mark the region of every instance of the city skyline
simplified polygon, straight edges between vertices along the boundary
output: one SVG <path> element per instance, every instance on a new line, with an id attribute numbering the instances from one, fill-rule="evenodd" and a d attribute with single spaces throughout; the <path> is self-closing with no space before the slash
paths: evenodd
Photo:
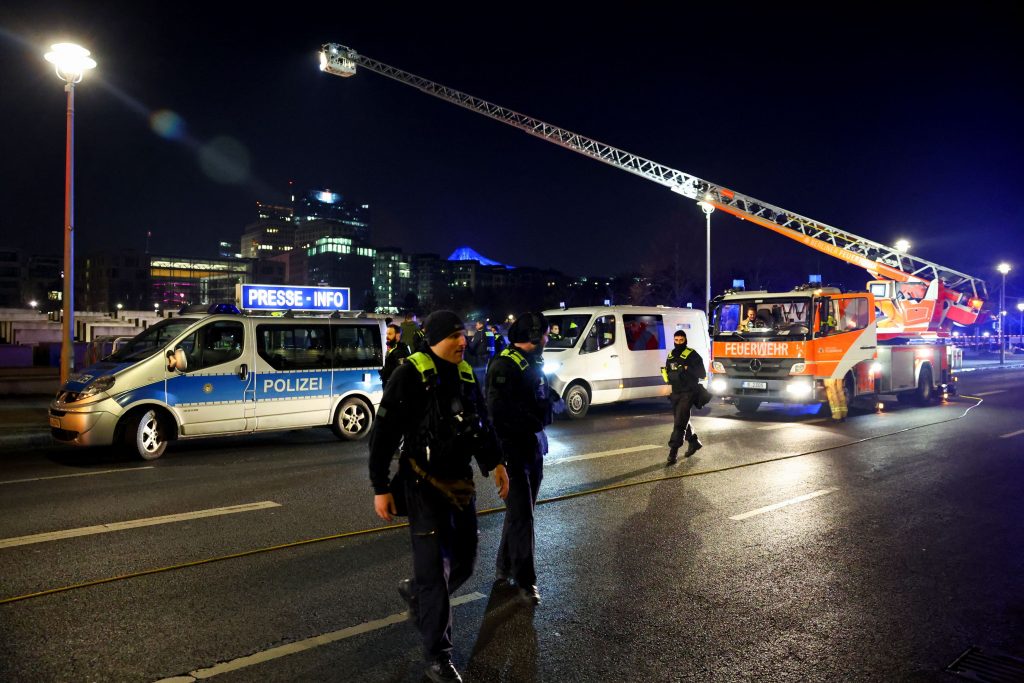
<path id="1" fill-rule="evenodd" d="M 703 280 L 704 219 L 692 203 L 652 183 L 532 138 L 368 72 L 342 81 L 317 71 L 316 51 L 323 42 L 341 42 L 376 59 L 886 244 L 905 236 L 917 255 L 996 282 L 995 263 L 1006 260 L 1024 269 L 1020 247 L 1012 243 L 1023 215 L 1014 198 L 1021 179 L 1020 89 L 1009 86 L 1022 61 L 1008 21 L 991 22 L 984 9 L 924 15 L 888 9 L 883 23 L 867 8 L 852 16 L 742 10 L 731 20 L 710 12 L 638 11 L 618 20 L 614 36 L 597 31 L 604 17 L 535 23 L 511 16 L 502 31 L 480 18 L 307 14 L 282 17 L 172 14 L 159 20 L 155 10 L 73 10 L 59 3 L 6 9 L 1 44 L 14 74 L 4 90 L 4 128 L 18 132 L 3 163 L 7 245 L 43 252 L 60 241 L 64 94 L 38 49 L 67 36 L 91 48 L 100 66 L 77 90 L 77 248 L 142 247 L 150 230 L 153 251 L 206 254 L 221 240 L 235 240 L 254 214 L 255 202 L 284 200 L 288 182 L 339 192 L 373 208 L 374 243 L 443 254 L 465 243 L 500 262 L 554 268 L 569 274 L 630 272 L 664 267 L 676 254 L 693 280 Z M 752 270 L 780 271 L 773 280 L 815 272 L 853 284 L 866 279 L 863 273 L 747 224 L 718 214 L 712 217 L 715 290 Z M 1020 15 L 1013 5 L 995 5 L 1000 12 Z"/>

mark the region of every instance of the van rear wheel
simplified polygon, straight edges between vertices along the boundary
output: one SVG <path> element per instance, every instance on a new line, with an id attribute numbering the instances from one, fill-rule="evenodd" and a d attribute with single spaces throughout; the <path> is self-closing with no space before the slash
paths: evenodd
<path id="1" fill-rule="evenodd" d="M 364 438 L 369 431 L 373 418 L 369 406 L 362 400 L 356 397 L 350 397 L 343 400 L 337 410 L 331 427 L 338 438 L 345 440 L 358 440 Z"/>
<path id="2" fill-rule="evenodd" d="M 128 421 L 124 432 L 125 444 L 130 452 L 143 460 L 149 461 L 159 458 L 166 449 L 168 441 L 164 426 L 156 409 L 143 409 L 133 415 Z"/>
<path id="3" fill-rule="evenodd" d="M 566 392 L 564 396 L 566 407 L 565 413 L 571 419 L 579 419 L 585 416 L 589 408 L 590 401 L 590 397 L 585 387 L 579 384 L 573 384 Z"/>

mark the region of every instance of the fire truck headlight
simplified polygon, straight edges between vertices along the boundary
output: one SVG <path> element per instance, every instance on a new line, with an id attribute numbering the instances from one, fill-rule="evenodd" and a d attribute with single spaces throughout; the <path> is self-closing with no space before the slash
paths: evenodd
<path id="1" fill-rule="evenodd" d="M 790 370 L 790 374 L 800 374 L 806 371 L 806 363 L 802 362 L 797 362 L 799 363 L 794 363 Z"/>
<path id="2" fill-rule="evenodd" d="M 719 361 L 714 361 L 712 364 L 712 368 L 713 372 L 720 374 L 725 374 L 726 372 L 725 368 L 723 363 Z"/>
<path id="3" fill-rule="evenodd" d="M 810 396 L 813 391 L 813 387 L 811 383 L 803 380 L 796 380 L 788 383 L 786 389 L 790 395 L 796 398 L 804 398 Z"/>
<path id="4" fill-rule="evenodd" d="M 713 379 L 710 384 L 711 392 L 719 394 L 725 393 L 728 387 L 727 382 L 723 379 Z"/>

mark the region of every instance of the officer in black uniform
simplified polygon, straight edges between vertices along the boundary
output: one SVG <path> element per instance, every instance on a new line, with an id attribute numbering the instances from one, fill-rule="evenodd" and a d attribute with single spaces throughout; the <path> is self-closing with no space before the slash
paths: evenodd
<path id="1" fill-rule="evenodd" d="M 400 326 L 396 324 L 391 324 L 387 326 L 386 341 L 387 351 L 383 367 L 379 372 L 382 383 L 382 386 L 386 386 L 389 379 L 397 367 L 402 364 L 411 353 L 408 346 L 401 339 L 402 335 L 402 331 Z"/>
<path id="2" fill-rule="evenodd" d="M 526 313 L 518 318 L 509 329 L 510 346 L 491 362 L 487 375 L 487 401 L 492 421 L 505 457 L 510 485 L 507 506 L 497 558 L 496 577 L 498 581 L 514 581 L 522 600 L 532 604 L 540 603 L 535 566 L 534 509 L 543 475 L 543 458 L 549 448 L 544 428 L 552 422 L 553 400 L 543 368 L 542 352 L 547 340 L 548 325 L 544 316 L 538 313 Z"/>
<path id="3" fill-rule="evenodd" d="M 706 376 L 703 360 L 697 352 L 687 346 L 687 335 L 681 330 L 677 330 L 674 335 L 674 347 L 667 357 L 666 364 L 662 371 L 664 379 L 671 385 L 670 399 L 673 405 L 674 419 L 673 430 L 668 443 L 670 450 L 667 461 L 669 465 L 677 463 L 678 451 L 685 439 L 689 445 L 683 457 L 690 457 L 704 445 L 699 440 L 690 423 L 690 414 L 699 385 L 699 380 Z"/>
<path id="4" fill-rule="evenodd" d="M 485 477 L 492 469 L 500 497 L 508 496 L 508 479 L 495 437 L 487 419 L 486 405 L 468 363 L 463 360 L 466 344 L 463 323 L 453 311 L 437 311 L 424 323 L 428 350 L 412 354 L 390 377 L 369 440 L 369 466 L 376 514 L 387 522 L 397 513 L 395 495 L 404 496 L 412 539 L 414 579 L 399 582 L 399 591 L 415 619 L 429 663 L 425 674 L 434 681 L 462 681 L 452 662 L 452 613 L 449 596 L 472 575 L 477 549 L 477 523 L 471 458 L 475 458 Z M 389 482 L 390 460 L 401 442 L 398 481 Z"/>

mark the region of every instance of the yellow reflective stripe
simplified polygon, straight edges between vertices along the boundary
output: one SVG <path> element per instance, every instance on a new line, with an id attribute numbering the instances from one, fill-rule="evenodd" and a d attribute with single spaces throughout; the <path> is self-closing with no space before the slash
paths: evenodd
<path id="1" fill-rule="evenodd" d="M 458 368 L 461 378 L 464 382 L 471 383 L 475 383 L 475 377 L 473 373 L 473 370 L 469 363 L 465 361 L 460 361 Z"/>
<path id="2" fill-rule="evenodd" d="M 524 371 L 530 366 L 524 355 L 513 347 L 509 347 L 504 349 L 500 355 L 511 359 L 516 362 L 520 369 Z"/>
<path id="3" fill-rule="evenodd" d="M 427 380 L 427 373 L 432 372 L 436 374 L 436 367 L 430 356 L 422 352 L 416 352 L 408 357 L 407 360 L 414 365 L 425 383 Z"/>

